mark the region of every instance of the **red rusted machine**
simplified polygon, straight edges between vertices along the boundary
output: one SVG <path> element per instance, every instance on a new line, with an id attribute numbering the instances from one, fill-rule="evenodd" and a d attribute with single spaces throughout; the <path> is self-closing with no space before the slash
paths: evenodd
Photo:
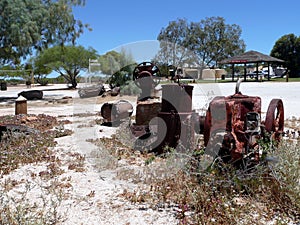
<path id="1" fill-rule="evenodd" d="M 214 156 L 220 156 L 224 162 L 239 164 L 242 162 L 255 163 L 259 162 L 259 140 L 265 139 L 271 137 L 275 142 L 279 142 L 284 128 L 284 111 L 282 99 L 273 99 L 268 108 L 265 121 L 261 121 L 261 98 L 257 96 L 251 96 L 243 95 L 239 90 L 241 79 L 237 83 L 235 94 L 227 97 L 221 96 L 215 97 L 210 103 L 205 117 L 203 135 L 204 133 L 204 144 L 206 147 L 206 152 Z"/>
<path id="2" fill-rule="evenodd" d="M 135 147 L 142 150 L 145 149 L 160 154 L 164 152 L 164 147 L 166 146 L 174 148 L 182 149 L 179 145 L 185 148 L 191 148 L 194 141 L 194 124 L 192 108 L 192 96 L 193 86 L 173 83 L 173 84 L 162 85 L 162 92 L 161 101 L 160 101 L 152 95 L 154 87 L 158 84 L 157 75 L 160 73 L 158 67 L 149 62 L 145 62 L 138 65 L 135 69 L 133 75 L 136 84 L 142 89 L 142 93 L 138 98 L 136 110 L 136 121 L 131 127 L 132 132 L 138 139 L 136 140 Z"/>
<path id="3" fill-rule="evenodd" d="M 251 96 L 243 95 L 239 89 L 241 79 L 237 83 L 235 94 L 226 97 L 222 96 L 215 97 L 210 103 L 205 116 L 200 116 L 192 110 L 192 106 L 193 86 L 176 83 L 162 85 L 162 92 L 161 101 L 152 95 L 155 87 L 159 82 L 159 77 L 160 73 L 159 68 L 150 62 L 143 62 L 134 69 L 133 78 L 136 84 L 141 88 L 142 92 L 137 101 L 135 123 L 130 124 L 132 134 L 136 137 L 135 148 L 141 150 L 153 151 L 158 154 L 164 153 L 164 146 L 171 147 L 181 151 L 189 149 L 194 150 L 195 145 L 194 134 L 197 132 L 204 135 L 204 140 L 205 152 L 215 158 L 218 157 L 224 162 L 240 165 L 241 162 L 254 163 L 259 162 L 260 156 L 260 140 L 264 140 L 272 138 L 275 142 L 279 142 L 284 126 L 284 111 L 282 99 L 273 99 L 268 108 L 265 121 L 261 120 L 261 98 L 257 96 Z"/>

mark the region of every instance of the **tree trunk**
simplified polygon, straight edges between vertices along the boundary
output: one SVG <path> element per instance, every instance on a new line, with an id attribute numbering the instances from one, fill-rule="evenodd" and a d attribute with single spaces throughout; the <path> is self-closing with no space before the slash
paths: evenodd
<path id="1" fill-rule="evenodd" d="M 76 77 L 74 77 L 71 82 L 71 86 L 72 84 L 71 88 L 76 89 L 77 85 Z"/>

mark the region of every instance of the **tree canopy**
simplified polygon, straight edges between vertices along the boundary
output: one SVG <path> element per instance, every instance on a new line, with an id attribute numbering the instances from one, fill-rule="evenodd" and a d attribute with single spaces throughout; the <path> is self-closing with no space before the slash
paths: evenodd
<path id="1" fill-rule="evenodd" d="M 110 75 L 114 74 L 115 73 L 120 70 L 120 69 L 132 64 L 135 62 L 130 52 L 128 54 L 125 49 L 121 49 L 121 51 L 120 52 L 114 51 L 110 51 L 105 54 L 100 56 L 99 58 L 100 66 L 100 70 L 101 70 L 103 74 Z"/>
<path id="2" fill-rule="evenodd" d="M 300 38 L 293 34 L 287 34 L 278 39 L 273 47 L 271 51 L 271 56 L 281 59 L 285 61 L 285 65 L 287 68 L 289 72 L 289 76 L 291 77 L 295 77 L 299 76 L 300 72 Z"/>
<path id="3" fill-rule="evenodd" d="M 160 51 L 155 57 L 154 62 L 161 63 L 167 65 L 181 66 L 192 58 L 192 55 L 188 48 L 189 28 L 188 30 L 189 25 L 186 19 L 179 19 L 176 21 L 171 21 L 167 27 L 162 29 L 159 34 L 157 38 L 160 43 Z"/>
<path id="4" fill-rule="evenodd" d="M 86 2 L 83 0 L 30 0 L 26 1 L 22 0 L 0 0 L 0 63 L 11 63 L 18 64 L 21 58 L 26 58 L 34 49 L 39 51 L 54 45 L 64 45 L 68 43 L 75 44 L 76 39 L 83 33 L 84 28 L 88 28 L 88 25 L 84 25 L 80 20 L 76 20 L 73 15 L 72 10 L 73 6 L 83 6 Z"/>
<path id="5" fill-rule="evenodd" d="M 225 19 L 221 17 L 211 17 L 196 23 L 191 23 L 190 28 L 189 35 L 190 33 L 189 41 L 189 45 L 191 45 L 191 48 L 195 53 L 198 57 L 200 62 L 203 62 L 211 66 L 218 66 L 218 62 L 224 59 L 244 52 L 245 50 L 245 44 L 241 37 L 242 30 L 238 25 L 234 24 L 230 25 L 225 23 Z"/>
<path id="6" fill-rule="evenodd" d="M 132 73 L 136 65 L 137 65 L 132 56 L 131 53 L 122 48 L 120 52 L 114 51 L 110 51 L 105 54 L 100 56 L 99 59 L 101 72 L 110 76 L 107 82 L 110 86 L 112 88 L 116 86 L 120 86 L 124 85 L 127 81 L 132 79 Z"/>
<path id="7" fill-rule="evenodd" d="M 160 50 L 155 59 L 165 59 L 164 63 L 168 63 L 176 66 L 180 66 L 184 63 L 196 63 L 199 65 L 217 66 L 219 61 L 226 58 L 245 51 L 245 44 L 241 37 L 241 28 L 235 24 L 226 24 L 224 18 L 220 17 L 212 17 L 199 21 L 201 22 L 193 22 L 189 23 L 184 19 L 180 19 L 170 22 L 168 26 L 160 31 L 158 38 L 160 42 Z"/>
<path id="8" fill-rule="evenodd" d="M 39 71 L 41 67 L 46 67 L 50 68 L 65 78 L 67 82 L 71 84 L 74 89 L 77 85 L 77 78 L 80 72 L 88 69 L 89 65 L 89 59 L 96 59 L 97 55 L 96 51 L 92 48 L 85 49 L 84 47 L 80 46 L 74 46 L 71 45 L 67 46 L 56 46 L 45 50 L 38 55 L 34 61 L 34 65 L 36 66 Z"/>

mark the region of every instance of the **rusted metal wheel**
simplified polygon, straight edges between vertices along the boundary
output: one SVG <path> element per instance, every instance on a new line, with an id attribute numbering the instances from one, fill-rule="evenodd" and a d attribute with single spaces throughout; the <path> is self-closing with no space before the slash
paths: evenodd
<path id="1" fill-rule="evenodd" d="M 141 86 L 138 81 L 138 79 L 149 77 L 152 79 L 154 87 L 158 85 L 160 82 L 161 73 L 159 69 L 156 65 L 151 62 L 142 62 L 135 67 L 133 73 L 133 79 L 139 87 Z"/>
<path id="2" fill-rule="evenodd" d="M 265 128 L 267 132 L 271 133 L 273 138 L 278 141 L 280 141 L 281 135 L 283 133 L 284 125 L 284 108 L 283 103 L 281 99 L 272 99 L 269 105 L 266 116 L 265 124 Z"/>

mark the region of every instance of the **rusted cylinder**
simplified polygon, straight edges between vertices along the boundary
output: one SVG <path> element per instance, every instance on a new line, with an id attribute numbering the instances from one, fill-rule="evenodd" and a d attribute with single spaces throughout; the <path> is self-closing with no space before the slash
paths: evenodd
<path id="1" fill-rule="evenodd" d="M 191 113 L 188 113 L 160 112 L 158 116 L 165 122 L 163 123 L 158 123 L 158 134 L 163 133 L 166 135 L 163 137 L 159 137 L 158 140 L 160 142 L 156 150 L 157 153 L 159 154 L 163 153 L 163 150 L 166 145 L 173 148 L 177 148 L 178 144 L 181 144 L 177 150 L 186 150 L 191 148 L 194 141 L 194 122 Z"/>
<path id="2" fill-rule="evenodd" d="M 170 111 L 179 112 L 192 112 L 192 98 L 193 86 L 187 85 L 169 84 L 171 85 L 163 85 L 162 88 L 162 112 L 172 112 Z"/>
<path id="3" fill-rule="evenodd" d="M 120 101 L 113 103 L 104 103 L 101 108 L 101 115 L 105 120 L 107 122 L 112 122 L 119 121 L 119 120 L 127 118 L 131 116 L 133 112 L 133 108 L 132 104 L 127 101 L 123 100 L 120 100 Z"/>
<path id="4" fill-rule="evenodd" d="M 15 115 L 23 114 L 27 114 L 27 99 L 25 97 L 21 96 L 20 96 L 16 99 L 15 106 Z"/>
<path id="5" fill-rule="evenodd" d="M 158 154 L 163 153 L 164 146 L 168 145 L 170 147 L 176 148 L 179 142 L 181 143 L 180 151 L 181 150 L 189 149 L 194 140 L 194 122 L 192 108 L 192 96 L 193 86 L 173 84 L 169 85 L 162 85 L 162 109 L 158 116 L 160 118 L 165 122 L 158 124 L 158 134 L 163 133 L 166 135 L 158 138 L 159 145 L 155 150 Z"/>

